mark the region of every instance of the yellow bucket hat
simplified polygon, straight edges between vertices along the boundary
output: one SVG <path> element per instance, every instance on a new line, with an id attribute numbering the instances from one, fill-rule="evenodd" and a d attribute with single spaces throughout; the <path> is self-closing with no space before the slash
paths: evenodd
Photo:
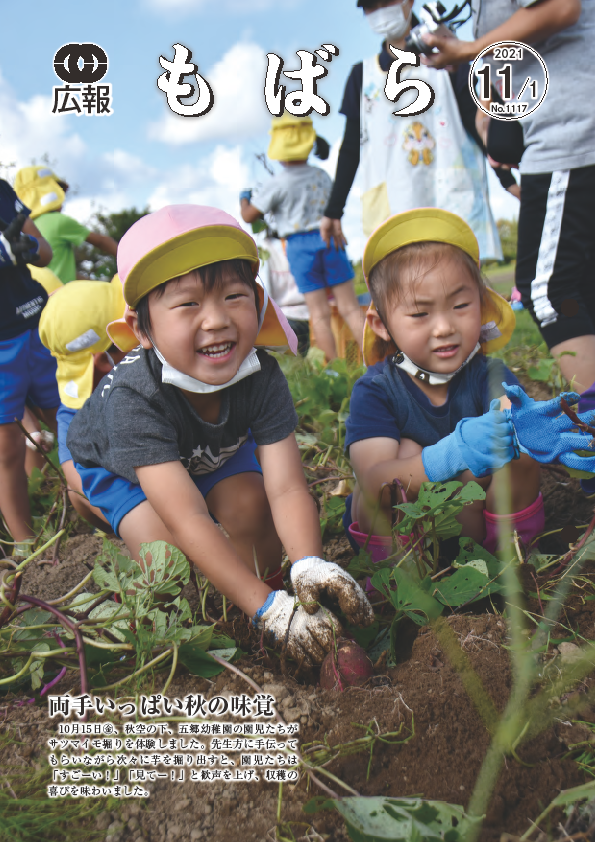
<path id="1" fill-rule="evenodd" d="M 270 132 L 271 138 L 267 154 L 270 160 L 287 161 L 303 160 L 307 159 L 315 143 L 316 133 L 313 127 L 313 123 L 311 117 L 296 117 L 286 112 L 282 116 L 273 119 Z"/>
<path id="2" fill-rule="evenodd" d="M 362 263 L 364 277 L 369 288 L 369 276 L 374 267 L 389 254 L 411 243 L 432 241 L 446 243 L 462 248 L 479 266 L 479 247 L 473 231 L 462 218 L 450 212 L 434 208 L 420 208 L 392 216 L 375 230 L 366 244 Z M 482 301 L 482 326 L 479 340 L 484 353 L 492 353 L 501 349 L 509 342 L 515 327 L 515 315 L 508 301 L 488 287 Z M 396 350 L 394 345 L 384 353 L 380 353 L 378 338 L 366 321 L 364 329 L 363 346 L 364 363 L 369 366 L 381 361 Z M 372 302 L 368 311 L 376 311 L 375 306 Z"/>
<path id="3" fill-rule="evenodd" d="M 41 284 L 49 295 L 64 286 L 62 282 L 54 272 L 47 267 L 39 267 L 29 264 L 28 268 L 34 280 Z"/>
<path id="4" fill-rule="evenodd" d="M 14 188 L 19 198 L 31 211 L 30 216 L 33 220 L 42 214 L 60 209 L 64 201 L 66 193 L 61 184 L 62 180 L 47 166 L 33 166 L 20 169 L 16 174 Z"/>
<path id="5" fill-rule="evenodd" d="M 61 402 L 70 408 L 79 410 L 93 391 L 94 354 L 104 352 L 113 344 L 106 330 L 107 325 L 124 314 L 125 306 L 120 278 L 116 275 L 110 283 L 98 281 L 74 281 L 57 290 L 49 299 L 41 315 L 39 326 L 40 339 L 57 360 L 57 379 Z M 132 330 L 128 328 L 128 343 L 124 350 L 130 350 L 139 344 Z"/>

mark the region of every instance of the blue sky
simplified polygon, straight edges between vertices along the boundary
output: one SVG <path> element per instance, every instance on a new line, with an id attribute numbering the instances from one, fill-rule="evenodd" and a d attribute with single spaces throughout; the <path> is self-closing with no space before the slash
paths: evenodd
<path id="1" fill-rule="evenodd" d="M 103 0 L 95 4 L 71 0 L 31 0 L 24 11 L 17 3 L 4 4 L 0 37 L 0 159 L 0 172 L 11 179 L 15 172 L 6 165 L 26 166 L 48 155 L 56 170 L 74 187 L 64 210 L 84 223 L 96 209 L 115 211 L 133 205 L 157 208 L 171 202 L 193 202 L 216 205 L 238 216 L 238 189 L 264 181 L 266 173 L 254 155 L 267 151 L 269 119 L 263 92 L 267 52 L 275 52 L 285 60 L 285 70 L 299 68 L 298 49 L 314 50 L 324 43 L 334 43 L 341 52 L 328 66 L 329 73 L 319 84 L 318 92 L 332 107 L 328 117 L 313 115 L 316 128 L 334 147 L 327 168 L 332 175 L 345 120 L 339 112 L 343 88 L 352 64 L 377 51 L 379 44 L 353 0 Z M 107 52 L 110 64 L 104 81 L 113 84 L 113 114 L 107 117 L 52 114 L 52 86 L 62 84 L 53 72 L 53 55 L 64 43 L 95 42 Z M 157 83 L 160 55 L 173 59 L 173 43 L 184 44 L 215 91 L 215 106 L 207 116 L 192 119 L 173 116 Z M 363 245 L 356 183 L 347 207 L 344 221 L 353 260 L 360 256 Z M 517 215 L 518 203 L 493 178 L 489 179 L 495 217 Z"/>

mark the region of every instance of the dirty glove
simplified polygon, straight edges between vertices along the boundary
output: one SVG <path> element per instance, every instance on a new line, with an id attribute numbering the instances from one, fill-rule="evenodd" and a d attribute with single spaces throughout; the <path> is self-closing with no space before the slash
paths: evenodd
<path id="1" fill-rule="evenodd" d="M 476 478 L 490 475 L 518 456 L 515 446 L 514 429 L 509 416 L 499 409 L 499 399 L 491 401 L 489 411 L 478 417 L 462 419 L 456 426 L 455 431 L 434 445 L 425 447 L 422 451 L 422 460 L 427 477 L 431 482 L 448 480 L 469 468 Z"/>
<path id="2" fill-rule="evenodd" d="M 351 625 L 368 626 L 374 621 L 374 612 L 363 590 L 348 573 L 336 564 L 317 557 L 303 557 L 293 564 L 290 571 L 290 577 L 296 595 L 307 614 L 314 614 L 318 609 L 318 604 L 322 591 L 335 599 Z"/>
<path id="3" fill-rule="evenodd" d="M 574 392 L 567 392 L 549 401 L 536 401 L 529 397 L 520 386 L 503 384 L 505 391 L 512 404 L 511 409 L 504 411 L 512 421 L 520 450 L 541 463 L 558 462 L 572 469 L 587 471 L 595 471 L 595 451 L 593 447 L 593 436 L 589 433 L 578 431 L 577 424 L 562 411 L 560 401 L 563 397 L 570 406 L 579 400 L 579 395 Z M 579 415 L 580 420 L 591 425 L 595 420 L 595 413 L 588 411 Z M 578 450 L 593 450 L 593 457 L 582 457 L 573 452 Z"/>
<path id="4" fill-rule="evenodd" d="M 312 615 L 307 614 L 302 605 L 294 609 L 298 602 L 285 591 L 272 591 L 262 607 L 257 611 L 252 620 L 253 624 L 271 638 L 276 646 L 283 647 L 287 638 L 287 653 L 302 665 L 309 666 L 321 663 L 326 655 L 332 648 L 335 640 L 341 636 L 342 628 L 336 617 L 328 610 L 320 608 Z"/>

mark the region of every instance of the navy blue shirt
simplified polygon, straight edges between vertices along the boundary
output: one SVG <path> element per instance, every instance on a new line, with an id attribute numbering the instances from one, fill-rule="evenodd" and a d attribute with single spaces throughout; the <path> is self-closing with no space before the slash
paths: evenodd
<path id="1" fill-rule="evenodd" d="M 489 410 L 490 401 L 503 395 L 502 381 L 511 385 L 519 383 L 513 373 L 499 360 L 478 354 L 450 381 L 446 403 L 435 407 L 410 376 L 386 360 L 370 367 L 354 386 L 350 402 L 350 415 L 346 423 L 345 448 L 358 441 L 373 438 L 391 438 L 400 442 L 402 437 L 410 439 L 423 447 L 435 444 L 454 431 L 458 422 L 464 418 L 480 416 Z"/>
<path id="2" fill-rule="evenodd" d="M 0 341 L 11 339 L 27 331 L 38 327 L 41 312 L 49 297 L 43 287 L 33 279 L 26 264 L 0 268 Z M 8 225 L 19 212 L 29 216 L 30 211 L 18 198 L 12 187 L 4 180 L 0 178 L 0 218 Z"/>

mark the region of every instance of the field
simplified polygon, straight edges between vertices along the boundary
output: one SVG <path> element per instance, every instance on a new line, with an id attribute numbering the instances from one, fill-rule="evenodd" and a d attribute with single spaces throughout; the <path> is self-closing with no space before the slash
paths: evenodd
<path id="1" fill-rule="evenodd" d="M 398 839 L 595 839 L 590 801 L 595 795 L 595 761 L 591 640 L 595 640 L 595 548 L 590 538 L 594 506 L 565 472 L 555 466 L 542 474 L 547 530 L 536 553 L 525 559 L 524 548 L 512 542 L 497 561 L 476 548 L 461 550 L 452 517 L 460 498 L 458 489 L 434 490 L 430 510 L 415 514 L 420 543 L 396 571 L 375 572 L 377 623 L 363 636 L 352 630 L 374 662 L 374 675 L 364 685 L 339 692 L 320 689 L 317 672 L 296 672 L 294 664 L 265 647 L 244 616 L 208 590 L 208 582 L 188 580 L 182 559 L 165 555 L 162 567 L 153 548 L 157 581 L 146 581 L 141 600 L 124 604 L 136 613 L 136 634 L 99 606 L 117 576 L 121 585 L 129 574 L 119 541 L 109 544 L 62 508 L 62 486 L 51 468 L 30 482 L 39 527 L 41 547 L 65 529 L 54 565 L 54 542 L 23 567 L 19 594 L 52 603 L 71 627 L 29 602 L 29 613 L 17 617 L 9 606 L 28 607 L 17 600 L 11 570 L 4 562 L 0 648 L 0 840 L 112 840 L 215 840 L 221 842 L 306 839 L 355 840 Z M 47 695 L 81 693 L 82 679 L 74 627 L 83 630 L 90 694 L 123 702 L 158 693 L 177 700 L 196 693 L 207 699 L 262 691 L 274 695 L 281 720 L 299 725 L 298 783 L 224 781 L 173 782 L 170 775 L 146 784 L 150 798 L 47 798 L 51 774 L 47 758 L 61 718 L 47 719 Z M 326 370 L 314 355 L 305 368 L 283 362 L 300 418 L 298 438 L 309 483 L 319 502 L 326 556 L 363 578 L 368 567 L 365 555 L 356 560 L 339 524 L 350 472 L 341 448 L 350 389 L 358 374 L 339 360 Z M 524 312 L 505 358 L 534 398 L 548 399 L 558 389 L 559 378 Z M 179 609 L 175 623 L 159 610 L 159 597 L 172 593 Z M 184 585 L 180 595 L 169 589 L 168 569 L 174 566 Z M 89 720 L 123 724 L 118 714 L 106 712 Z M 511 286 L 506 272 L 492 278 L 497 289 Z M 87 578 L 81 592 L 60 600 Z M 54 685 L 40 697 L 43 684 Z"/>

